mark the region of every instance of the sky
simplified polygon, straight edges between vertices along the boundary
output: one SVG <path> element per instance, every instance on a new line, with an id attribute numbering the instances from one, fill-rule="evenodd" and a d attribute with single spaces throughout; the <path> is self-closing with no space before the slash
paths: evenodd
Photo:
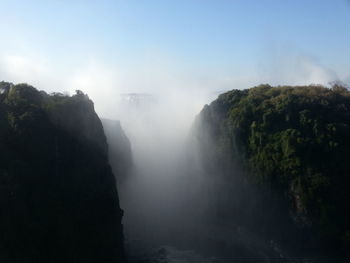
<path id="1" fill-rule="evenodd" d="M 79 88 L 102 106 L 107 97 L 112 98 L 121 93 L 137 92 L 148 93 L 170 93 L 189 92 L 193 94 L 213 93 L 233 89 L 242 89 L 263 83 L 278 85 L 327 84 L 335 80 L 350 83 L 350 1 L 344 0 L 160 0 L 0 0 L 0 80 L 16 83 L 25 82 L 48 92 L 71 92 Z"/>

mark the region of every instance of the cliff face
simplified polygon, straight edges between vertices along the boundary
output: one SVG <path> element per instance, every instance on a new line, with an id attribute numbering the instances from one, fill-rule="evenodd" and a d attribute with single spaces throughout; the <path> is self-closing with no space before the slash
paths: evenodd
<path id="1" fill-rule="evenodd" d="M 130 142 L 128 138 L 125 134 L 119 121 L 116 120 L 102 119 L 102 124 L 107 138 L 108 146 L 108 153 L 109 159 L 113 172 L 116 176 L 117 183 L 121 184 L 125 181 L 126 177 L 132 166 L 132 157 L 131 146 Z"/>
<path id="2" fill-rule="evenodd" d="M 216 199 L 213 203 L 220 217 L 248 227 L 270 238 L 277 239 L 294 248 L 299 248 L 299 254 L 312 255 L 327 253 L 332 257 L 349 258 L 350 240 L 350 214 L 347 209 L 350 199 L 350 92 L 343 87 L 335 86 L 331 89 L 319 86 L 291 87 L 272 87 L 264 85 L 247 90 L 234 90 L 221 95 L 201 112 L 196 121 L 193 132 L 207 176 L 227 183 L 219 193 L 226 193 L 225 200 Z"/>
<path id="3" fill-rule="evenodd" d="M 0 224 L 0 261 L 5 262 L 124 262 L 123 237 L 121 220 L 123 212 L 120 208 L 115 181 L 107 156 L 107 145 L 101 122 L 96 114 L 92 103 L 87 96 L 79 92 L 71 97 L 60 94 L 49 95 L 25 84 L 15 85 L 2 82 L 0 86 L 0 143 L 1 147 L 0 158 L 0 207 L 1 211 Z"/>

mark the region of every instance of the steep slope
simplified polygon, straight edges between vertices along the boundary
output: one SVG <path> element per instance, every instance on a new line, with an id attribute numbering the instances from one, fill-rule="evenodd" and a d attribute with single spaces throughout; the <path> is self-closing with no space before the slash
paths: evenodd
<path id="1" fill-rule="evenodd" d="M 0 86 L 0 196 L 0 207 L 1 211 L 0 224 L 0 260 L 4 262 L 124 262 L 123 239 L 121 220 L 123 212 L 120 208 L 114 177 L 108 162 L 106 141 L 101 122 L 95 112 L 92 101 L 80 91 L 72 97 L 57 94 L 49 95 L 25 84 L 14 85 L 2 82 Z"/>
<path id="2" fill-rule="evenodd" d="M 108 153 L 110 162 L 113 172 L 117 177 L 116 179 L 118 184 L 120 184 L 124 182 L 126 178 L 125 178 L 129 172 L 132 166 L 132 157 L 130 141 L 129 140 L 121 126 L 120 121 L 107 119 L 101 119 L 105 134 L 106 134 L 108 145 Z"/>
<path id="3" fill-rule="evenodd" d="M 269 239 L 274 239 L 288 246 L 304 257 L 316 257 L 320 255 L 321 263 L 325 254 L 340 263 L 343 258 L 349 258 L 350 242 L 350 215 L 349 211 L 350 191 L 350 91 L 336 84 L 332 89 L 319 86 L 287 87 L 274 87 L 263 85 L 246 90 L 234 90 L 221 95 L 213 102 L 204 108 L 198 117 L 193 131 L 202 163 L 205 168 L 206 177 L 226 183 L 216 190 L 218 194 L 213 198 L 211 212 L 215 208 L 217 219 L 230 221 L 249 228 Z"/>

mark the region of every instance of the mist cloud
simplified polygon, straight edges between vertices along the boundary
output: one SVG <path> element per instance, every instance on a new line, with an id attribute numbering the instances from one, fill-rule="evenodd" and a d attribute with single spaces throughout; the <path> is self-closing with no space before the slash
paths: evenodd
<path id="1" fill-rule="evenodd" d="M 206 69 L 187 66 L 185 62 L 169 56 L 156 54 L 149 54 L 136 62 L 132 61 L 128 64 L 121 64 L 117 61 L 112 66 L 93 56 L 89 56 L 85 61 L 81 61 L 74 67 L 63 69 L 40 56 L 27 56 L 12 54 L 0 54 L 0 79 L 16 83 L 25 82 L 49 92 L 57 91 L 73 93 L 78 89 L 88 94 L 90 98 L 94 101 L 97 112 L 102 116 L 114 119 L 120 94 L 129 93 L 141 93 L 154 94 L 162 99 L 173 112 L 177 111 L 179 115 L 186 115 L 185 111 L 199 111 L 203 104 L 213 99 L 221 92 L 232 89 L 241 89 L 264 83 L 275 85 L 296 85 L 321 84 L 326 85 L 333 81 L 340 80 L 348 83 L 350 78 L 339 79 L 336 73 L 322 64 L 317 58 L 292 49 L 281 48 L 271 49 L 263 51 L 256 67 L 238 70 L 230 69 L 210 71 L 209 67 Z"/>
<path id="2" fill-rule="evenodd" d="M 51 73 L 48 66 L 46 62 L 42 59 L 37 58 L 33 59 L 29 57 L 17 55 L 4 55 L 0 57 L 0 75 L 2 79 L 8 81 L 17 83 L 22 82 L 31 83 L 32 85 L 36 85 L 40 86 L 46 82 L 51 79 Z"/>
<path id="3" fill-rule="evenodd" d="M 268 83 L 274 85 L 305 85 L 316 84 L 327 85 L 332 82 L 340 80 L 336 72 L 322 64 L 316 57 L 304 53 L 292 47 L 280 47 L 274 48 L 271 45 L 260 59 L 258 69 L 260 77 L 263 83 Z"/>

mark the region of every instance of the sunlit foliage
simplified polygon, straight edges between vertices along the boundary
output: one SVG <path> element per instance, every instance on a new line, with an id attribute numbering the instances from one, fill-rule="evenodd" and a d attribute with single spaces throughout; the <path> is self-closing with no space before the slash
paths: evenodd
<path id="1" fill-rule="evenodd" d="M 287 86 L 272 87 L 268 85 L 262 85 L 246 90 L 234 90 L 223 94 L 201 112 L 203 117 L 211 123 L 211 133 L 216 143 L 213 150 L 218 151 L 215 147 L 219 147 L 225 154 L 240 160 L 250 181 L 278 195 L 273 198 L 285 199 L 286 211 L 293 220 L 296 225 L 310 229 L 316 238 L 325 244 L 347 252 L 350 247 L 350 214 L 348 210 L 350 202 L 350 93 L 346 87 L 335 83 L 331 88 L 316 85 L 291 87 Z M 222 155 L 216 155 L 226 158 Z"/>

